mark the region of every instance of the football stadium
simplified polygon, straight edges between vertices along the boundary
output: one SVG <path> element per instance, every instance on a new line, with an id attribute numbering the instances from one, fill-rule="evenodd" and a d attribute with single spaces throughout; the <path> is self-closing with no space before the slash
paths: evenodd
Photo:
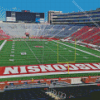
<path id="1" fill-rule="evenodd" d="M 59 100 L 78 97 L 79 98 L 83 95 L 85 99 L 85 96 L 89 93 L 100 91 L 100 77 L 99 79 L 100 73 L 100 35 L 99 18 L 95 18 L 98 20 L 93 20 L 99 25 L 95 25 L 90 22 L 88 17 L 88 21 L 81 20 L 77 22 L 76 23 L 77 19 L 73 20 L 72 19 L 73 13 L 63 14 L 54 12 L 53 16 L 57 16 L 56 19 L 50 19 L 50 23 L 29 23 L 11 22 L 11 20 L 6 22 L 0 22 L 0 90 L 2 93 L 0 94 L 1 100 L 55 100 L 53 99 Z M 93 11 L 88 11 L 87 13 L 91 14 L 91 17 L 95 16 L 95 13 L 99 15 L 100 11 L 100 9 Z M 58 18 L 64 16 L 70 16 L 71 22 L 73 21 L 73 25 L 70 21 L 65 21 L 64 19 L 60 20 Z M 86 15 L 82 14 L 82 12 L 79 13 L 74 13 L 74 15 L 78 17 L 79 17 L 80 13 L 81 13 L 81 18 L 83 15 L 83 18 L 87 17 Z M 13 96 L 9 94 L 12 92 Z M 28 11 L 25 11 L 25 15 L 26 13 Z M 78 90 L 77 92 L 77 88 L 78 86 Z"/>

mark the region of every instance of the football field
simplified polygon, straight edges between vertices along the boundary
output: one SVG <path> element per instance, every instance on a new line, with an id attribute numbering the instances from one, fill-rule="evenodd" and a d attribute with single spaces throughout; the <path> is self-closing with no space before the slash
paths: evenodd
<path id="1" fill-rule="evenodd" d="M 0 52 L 0 66 L 11 66 L 26 65 L 30 65 L 45 64 L 49 64 L 66 63 L 100 63 L 100 52 L 92 49 L 77 45 L 71 43 L 58 41 L 52 40 L 54 41 L 50 41 L 43 39 L 45 40 L 37 39 L 20 39 L 20 41 L 16 39 L 12 40 L 14 41 L 7 41 L 3 47 L 2 48 Z M 68 77 L 74 77 L 87 76 L 91 75 L 92 76 L 96 76 L 100 75 L 99 71 L 98 73 L 85 73 L 67 74 L 50 75 L 36 76 L 24 77 L 8 78 L 0 79 L 0 81 L 22 80 L 32 79 L 32 78 L 36 79 L 51 78 Z M 6 40 L 1 40 L 3 41 L 0 41 L 0 47 L 4 42 Z"/>
<path id="2" fill-rule="evenodd" d="M 94 50 L 84 47 L 78 45 L 77 44 L 75 48 L 75 44 L 64 42 L 58 41 L 60 42 L 55 41 L 39 40 L 33 39 L 35 40 L 28 40 L 16 41 L 18 40 L 11 41 L 7 41 L 0 52 L 0 66 L 8 66 L 23 65 L 27 65 L 44 64 L 49 64 L 64 63 L 68 62 L 69 63 L 73 62 L 74 63 L 96 63 L 100 62 L 100 52 L 95 50 Z M 2 40 L 0 43 L 1 43 L 0 46 L 3 42 Z"/>

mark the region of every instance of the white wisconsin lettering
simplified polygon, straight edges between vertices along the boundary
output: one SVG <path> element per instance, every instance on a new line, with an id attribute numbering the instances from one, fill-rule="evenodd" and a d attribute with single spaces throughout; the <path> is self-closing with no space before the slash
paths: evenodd
<path id="1" fill-rule="evenodd" d="M 100 69 L 100 63 L 96 64 L 92 64 L 95 66 L 99 69 Z"/>
<path id="2" fill-rule="evenodd" d="M 79 67 L 80 69 L 87 70 L 91 69 L 83 64 L 75 64 L 75 66 Z"/>
<path id="3" fill-rule="evenodd" d="M 93 66 L 89 64 L 84 64 L 86 65 L 93 69 L 98 69 Z"/>
<path id="4" fill-rule="evenodd" d="M 57 70 L 68 70 L 62 65 L 53 65 L 53 67 Z"/>
<path id="5" fill-rule="evenodd" d="M 25 66 L 20 66 L 20 73 L 27 73 Z"/>
<path id="6" fill-rule="evenodd" d="M 12 67 L 14 68 L 8 67 L 6 67 L 4 73 L 2 74 L 11 74 L 9 73 L 15 74 L 20 73 L 18 71 L 18 67 Z"/>
<path id="7" fill-rule="evenodd" d="M 77 70 L 79 69 L 75 66 L 71 64 L 69 64 L 69 70 Z M 66 66 L 68 70 L 68 64 L 64 64 L 65 68 Z M 70 68 L 70 66 L 71 66 L 71 67 Z"/>
<path id="8" fill-rule="evenodd" d="M 45 65 L 47 66 L 43 65 L 40 65 L 40 67 L 42 71 L 43 72 L 47 72 L 47 70 L 51 71 L 55 71 L 52 67 L 51 65 Z"/>
<path id="9" fill-rule="evenodd" d="M 40 72 L 40 70 L 38 66 L 28 66 L 28 72 Z"/>

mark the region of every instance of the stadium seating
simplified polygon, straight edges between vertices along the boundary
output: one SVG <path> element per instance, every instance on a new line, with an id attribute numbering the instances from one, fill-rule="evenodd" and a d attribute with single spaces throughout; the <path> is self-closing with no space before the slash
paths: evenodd
<path id="1" fill-rule="evenodd" d="M 85 42 L 94 44 L 98 45 L 100 42 L 100 33 L 98 31 L 97 33 L 93 35 L 89 38 L 84 41 Z"/>
<path id="2" fill-rule="evenodd" d="M 81 35 L 87 32 L 88 29 L 89 31 L 90 27 L 86 26 L 83 27 L 83 28 L 76 32 L 71 35 L 73 41 L 74 40 L 76 39 L 79 40 Z"/>
<path id="3" fill-rule="evenodd" d="M 90 29 L 92 30 L 89 30 L 84 34 L 80 36 L 80 39 L 85 40 L 89 38 L 89 37 L 94 35 L 95 34 L 99 32 L 99 29 L 95 27 L 94 27 L 92 28 Z"/>
<path id="4" fill-rule="evenodd" d="M 25 36 L 25 32 L 31 33 L 30 34 L 31 36 L 38 37 L 42 37 L 40 36 L 44 37 L 48 37 L 63 38 L 69 36 L 82 27 L 82 26 L 67 25 L 43 25 L 39 24 L 41 25 L 35 24 L 22 24 L 18 23 L 14 24 L 2 23 L 1 25 L 0 23 L 0 27 L 4 30 L 4 32 L 8 34 L 12 37 L 21 37 Z"/>
<path id="5" fill-rule="evenodd" d="M 0 40 L 9 39 L 11 37 L 9 35 L 5 34 L 5 33 L 1 28 L 0 30 Z"/>
<path id="6" fill-rule="evenodd" d="M 79 40 L 82 42 L 88 43 L 96 45 L 100 45 L 100 29 L 96 27 L 94 27 L 84 26 L 83 28 L 78 31 L 74 33 L 70 36 L 71 38 L 69 39 L 74 41 L 76 40 L 74 39 Z M 66 39 L 66 38 L 65 37 L 65 39 Z"/>
<path id="7" fill-rule="evenodd" d="M 70 37 L 70 40 L 74 41 L 76 40 L 74 39 L 79 40 L 86 43 L 90 43 L 96 45 L 100 45 L 100 38 L 99 40 L 100 36 L 100 29 L 94 26 L 90 26 L 74 25 L 56 25 L 40 24 L 29 24 L 13 23 L 3 23 L 1 24 L 0 22 L 0 28 L 1 26 L 0 33 L 0 40 L 5 39 L 3 38 L 7 39 L 11 37 L 13 38 L 17 37 L 15 38 L 25 38 L 25 33 L 27 32 L 29 33 L 31 38 L 36 38 L 53 39 L 57 40 L 58 39 L 66 39 Z"/>

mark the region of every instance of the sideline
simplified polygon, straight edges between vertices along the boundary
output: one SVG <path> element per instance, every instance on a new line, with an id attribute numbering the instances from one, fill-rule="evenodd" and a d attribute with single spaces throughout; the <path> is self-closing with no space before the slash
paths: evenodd
<path id="1" fill-rule="evenodd" d="M 7 41 L 7 40 L 5 40 L 0 46 L 0 52 L 6 43 Z"/>
<path id="2" fill-rule="evenodd" d="M 59 42 L 60 44 L 64 45 L 73 49 L 75 49 L 84 53 L 86 53 L 90 55 L 94 56 L 98 58 L 100 58 L 100 56 L 93 54 L 89 52 L 85 51 L 82 50 L 68 45 L 63 43 Z M 57 44 L 57 42 L 53 40 L 53 42 L 56 42 Z"/>

